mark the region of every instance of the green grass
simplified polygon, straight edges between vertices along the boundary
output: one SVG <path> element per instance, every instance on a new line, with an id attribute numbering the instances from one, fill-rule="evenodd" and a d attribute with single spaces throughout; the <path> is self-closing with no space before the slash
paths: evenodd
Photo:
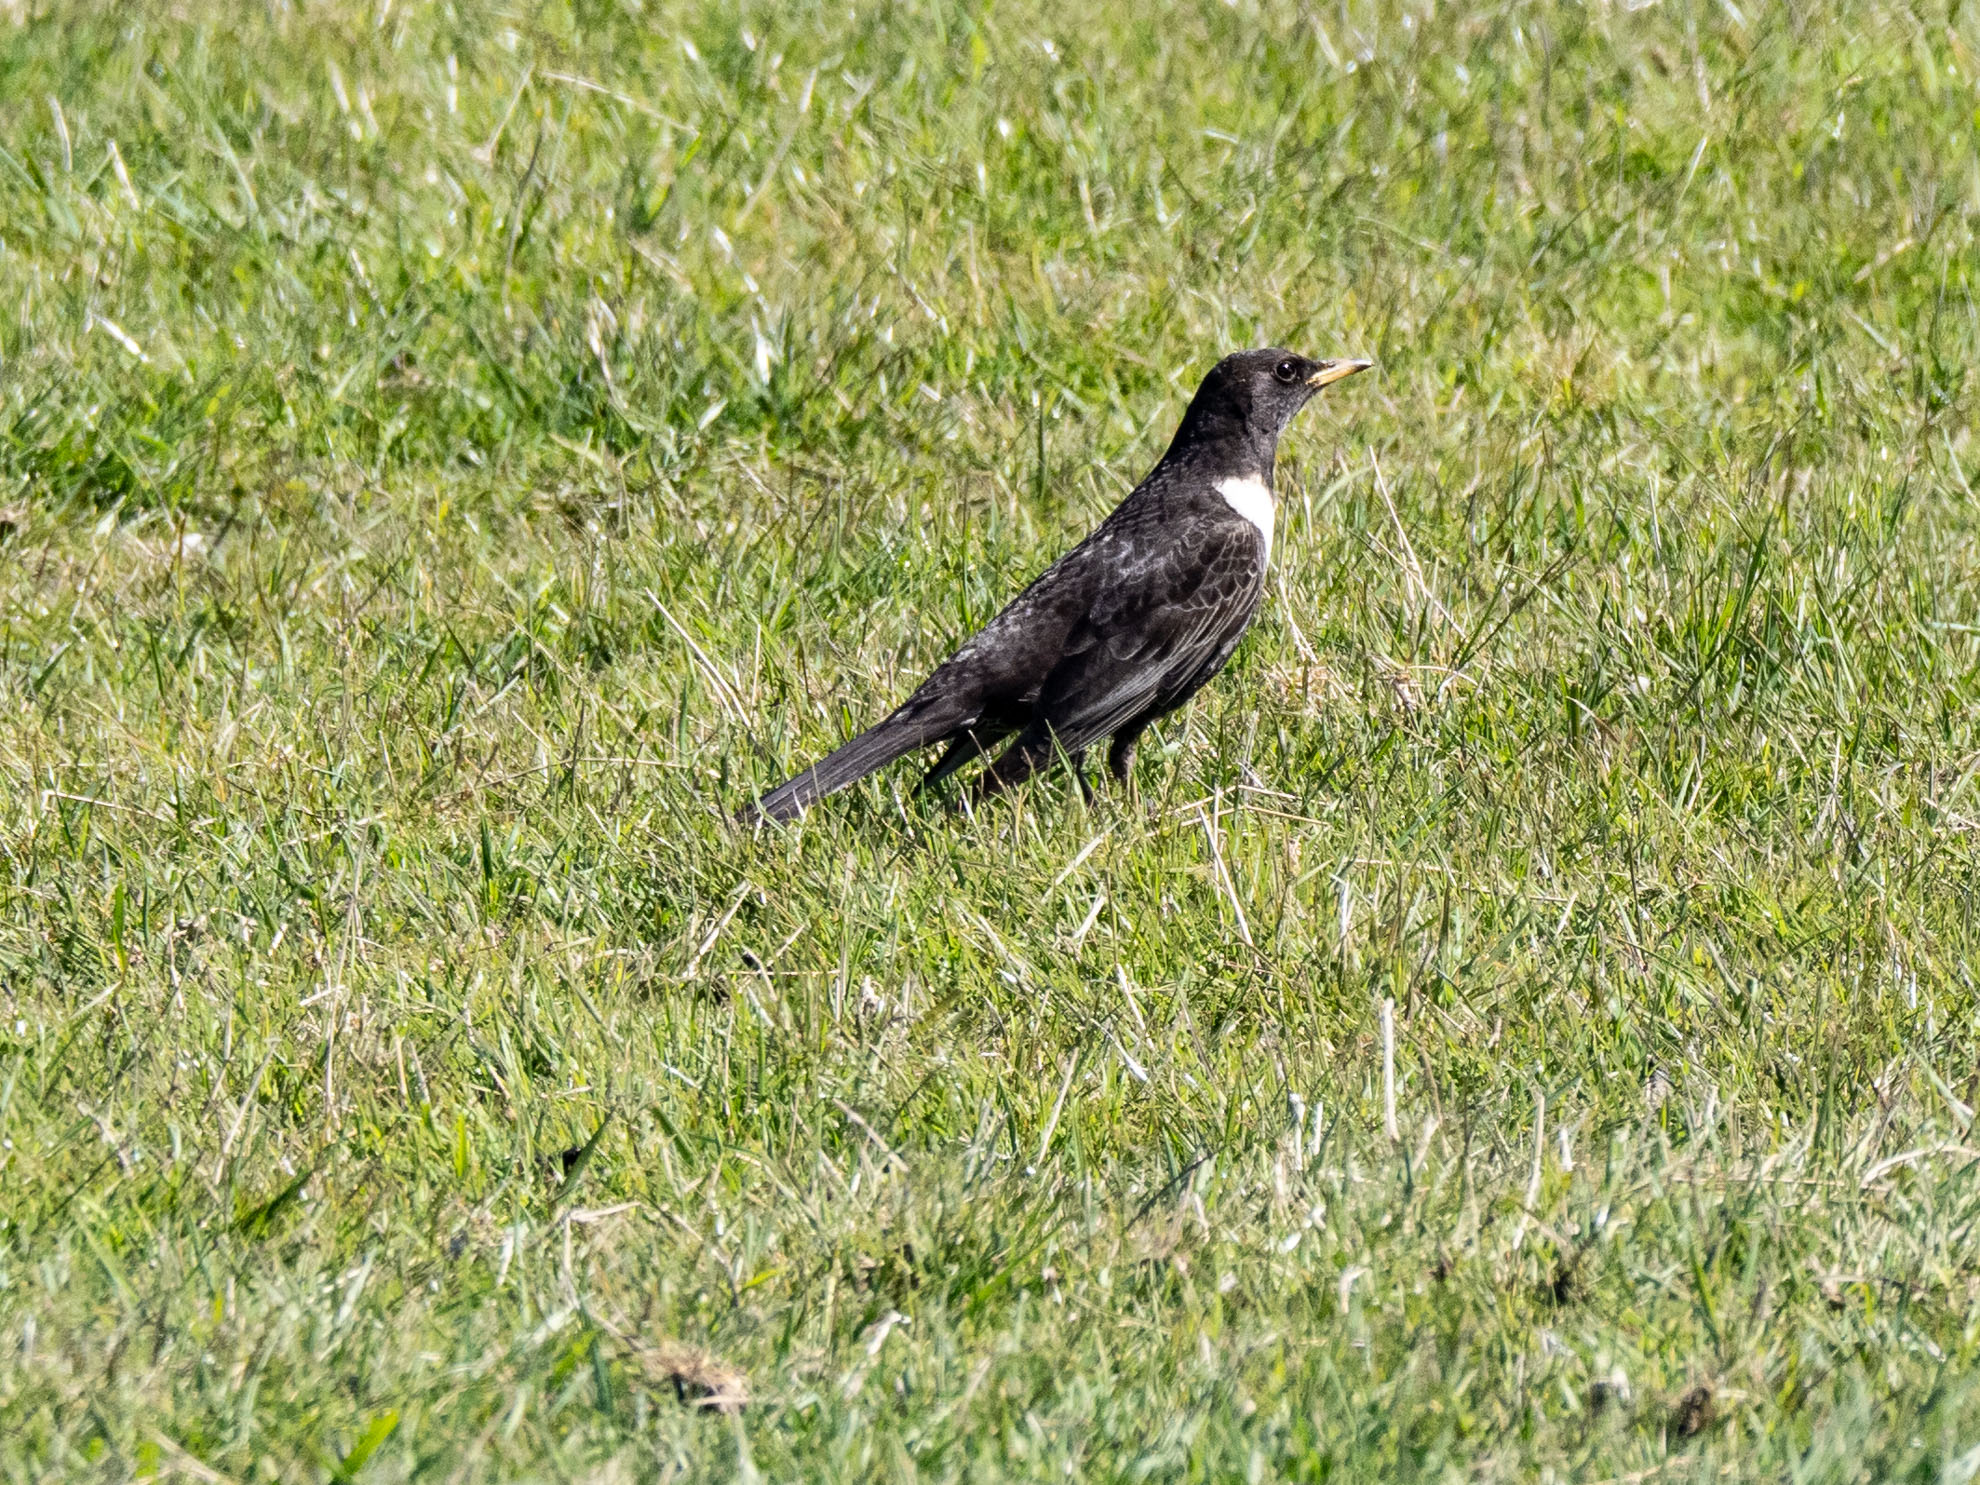
<path id="1" fill-rule="evenodd" d="M 1967 6 L 1860 3 L 1195 3 L 1144 21 L 1099 1 L 701 6 L 637 1 L 103 4 L 0 0 L 0 1469 L 5 1480 L 1096 1479 L 1906 1480 L 1965 1485 L 1980 1466 L 1980 1004 L 1980 507 L 1973 433 L 1980 21 Z M 1228 673 L 1144 747 L 1135 802 L 1048 782 L 970 818 L 910 799 L 903 766 L 780 832 L 738 832 L 733 807 L 867 722 L 1140 478 L 1215 356 L 1262 342 L 1379 360 L 1306 413 L 1281 456 L 1282 532 L 1265 613 Z"/>

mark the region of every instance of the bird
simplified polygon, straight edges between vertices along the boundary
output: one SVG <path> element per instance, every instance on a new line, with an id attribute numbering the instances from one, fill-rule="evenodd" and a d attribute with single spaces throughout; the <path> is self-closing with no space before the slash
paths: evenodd
<path id="1" fill-rule="evenodd" d="M 1109 738 L 1108 771 L 1121 784 L 1129 784 L 1136 743 L 1150 724 L 1184 704 L 1227 663 L 1260 606 L 1275 527 L 1274 464 L 1279 439 L 1296 414 L 1322 389 L 1372 366 L 1366 358 L 1310 359 L 1277 347 L 1227 354 L 1203 377 L 1164 456 L 1092 533 L 1027 586 L 884 719 L 744 808 L 745 820 L 793 821 L 817 802 L 910 753 L 941 745 L 946 749 L 918 786 L 925 791 L 1009 740 L 976 782 L 979 799 L 1009 790 L 1063 755 L 1086 790 L 1083 762 L 1088 747 Z"/>

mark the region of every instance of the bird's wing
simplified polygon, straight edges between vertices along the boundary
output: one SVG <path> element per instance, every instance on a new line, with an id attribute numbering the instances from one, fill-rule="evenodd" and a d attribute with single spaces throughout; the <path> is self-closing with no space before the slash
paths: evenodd
<path id="1" fill-rule="evenodd" d="M 1259 532 L 1247 522 L 1205 513 L 1165 530 L 1162 540 L 1122 554 L 1124 562 L 1070 633 L 1062 658 L 1046 679 L 1034 714 L 1066 751 L 1074 753 L 1143 713 L 1177 704 L 1220 667 L 1255 611 L 1263 586 L 1265 555 Z"/>

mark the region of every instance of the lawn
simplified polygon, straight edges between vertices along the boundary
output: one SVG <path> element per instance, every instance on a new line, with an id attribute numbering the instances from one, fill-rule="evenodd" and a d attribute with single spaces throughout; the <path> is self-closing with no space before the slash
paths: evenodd
<path id="1" fill-rule="evenodd" d="M 1980 840 L 1980 454 L 1970 426 L 1980 348 L 1980 15 L 1936 0 L 1201 1 L 1146 15 L 1098 0 L 684 5 L 673 0 L 0 0 L 0 1480 L 784 1480 L 1973 1480 L 1980 1472 Z M 914 794 L 903 763 L 783 829 L 738 828 L 735 808 L 864 725 L 1134 486 L 1218 355 L 1262 343 L 1378 362 L 1314 403 L 1281 449 L 1279 534 L 1264 612 L 1228 672 L 1144 744 L 1132 795 L 1046 780 L 972 813 Z"/>

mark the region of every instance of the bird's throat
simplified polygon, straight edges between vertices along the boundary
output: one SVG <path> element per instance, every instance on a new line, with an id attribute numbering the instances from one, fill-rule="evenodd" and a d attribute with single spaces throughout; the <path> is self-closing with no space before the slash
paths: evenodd
<path id="1" fill-rule="evenodd" d="M 1272 545 L 1275 523 L 1275 503 L 1269 480 L 1253 476 L 1219 478 L 1214 487 L 1232 510 L 1255 526 L 1263 539 L 1268 559 Z"/>

